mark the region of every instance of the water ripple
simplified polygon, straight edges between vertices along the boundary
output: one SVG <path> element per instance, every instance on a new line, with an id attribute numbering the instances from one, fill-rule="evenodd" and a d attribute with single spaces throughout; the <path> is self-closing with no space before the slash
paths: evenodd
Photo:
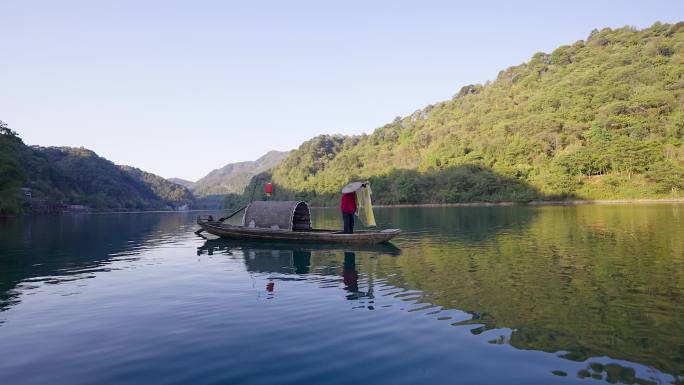
<path id="1" fill-rule="evenodd" d="M 613 383 L 674 383 L 684 376 L 683 226 L 675 208 L 663 206 L 616 209 L 612 207 L 464 209 L 379 209 L 377 222 L 406 229 L 394 244 L 401 250 L 346 250 L 207 242 L 195 236 L 192 216 L 166 214 L 94 216 L 75 222 L 61 218 L 22 224 L 0 234 L 0 383 L 23 384 L 62 383 L 249 384 L 280 383 L 523 383 L 527 384 L 584 383 L 587 378 Z M 326 223 L 325 213 L 315 212 L 315 219 Z M 57 235 L 46 230 L 63 228 Z"/>

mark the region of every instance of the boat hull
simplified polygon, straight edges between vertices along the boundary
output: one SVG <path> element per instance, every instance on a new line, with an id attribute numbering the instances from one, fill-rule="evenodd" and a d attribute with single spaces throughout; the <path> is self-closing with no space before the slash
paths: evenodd
<path id="1" fill-rule="evenodd" d="M 386 242 L 402 232 L 398 229 L 390 229 L 378 231 L 370 231 L 366 230 L 354 232 L 353 234 L 345 234 L 340 231 L 334 230 L 326 230 L 314 229 L 306 231 L 295 231 L 264 228 L 252 228 L 227 224 L 217 221 L 203 220 L 198 218 L 197 223 L 203 230 L 213 235 L 225 238 L 255 240 L 288 241 L 319 243 L 371 244 L 376 244 Z"/>

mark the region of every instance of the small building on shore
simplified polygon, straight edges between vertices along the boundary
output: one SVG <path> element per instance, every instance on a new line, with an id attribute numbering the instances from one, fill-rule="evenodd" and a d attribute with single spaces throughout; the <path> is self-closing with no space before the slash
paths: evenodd
<path id="1" fill-rule="evenodd" d="M 69 212 L 88 212 L 90 211 L 90 207 L 85 205 L 64 205 L 64 210 L 62 211 Z"/>
<path id="2" fill-rule="evenodd" d="M 22 196 L 26 199 L 32 199 L 32 189 L 28 187 L 22 187 L 21 190 Z"/>

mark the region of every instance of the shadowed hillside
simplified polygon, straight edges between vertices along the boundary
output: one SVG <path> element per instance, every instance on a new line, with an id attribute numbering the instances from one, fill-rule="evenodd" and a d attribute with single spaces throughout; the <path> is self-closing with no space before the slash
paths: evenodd
<path id="1" fill-rule="evenodd" d="M 65 205 L 83 205 L 100 210 L 130 210 L 163 209 L 186 207 L 192 204 L 193 198 L 188 189 L 158 176 L 129 166 L 118 166 L 85 148 L 26 146 L 17 134 L 3 123 L 0 135 L 0 214 L 10 214 L 22 211 L 42 210 L 46 207 Z M 32 194 L 30 200 L 22 195 L 21 187 L 29 188 Z"/>
<path id="2" fill-rule="evenodd" d="M 508 200 L 523 201 L 549 198 L 532 186 L 520 180 L 502 174 L 480 165 L 456 165 L 439 169 L 432 169 L 422 172 L 415 170 L 393 170 L 389 173 L 368 178 L 372 187 L 374 204 L 414 204 L 424 202 L 497 202 Z M 277 183 L 273 184 L 274 192 L 272 197 L 266 197 L 264 193 L 264 184 L 275 178 L 269 171 L 254 176 L 242 194 L 228 194 L 223 205 L 228 209 L 239 207 L 253 200 L 271 199 L 276 200 L 303 200 L 322 205 L 338 205 L 340 197 L 339 187 L 328 194 L 315 191 L 301 191 L 291 190 Z M 574 199 L 574 195 L 568 194 L 563 198 Z"/>

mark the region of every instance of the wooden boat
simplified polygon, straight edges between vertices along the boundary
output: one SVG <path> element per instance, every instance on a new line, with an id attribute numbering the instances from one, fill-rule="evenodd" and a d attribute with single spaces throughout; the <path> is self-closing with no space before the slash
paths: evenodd
<path id="1" fill-rule="evenodd" d="M 220 237 L 228 238 L 258 240 L 281 241 L 294 241 L 328 243 L 343 243 L 374 244 L 386 242 L 402 232 L 398 229 L 387 229 L 379 231 L 356 231 L 352 234 L 345 234 L 338 230 L 315 229 L 295 231 L 279 229 L 259 228 L 251 228 L 243 226 L 236 226 L 215 221 L 205 220 L 198 218 L 197 222 L 200 227 L 207 232 Z"/>
<path id="2" fill-rule="evenodd" d="M 339 230 L 315 229 L 311 228 L 310 211 L 308 205 L 301 201 L 257 201 L 248 205 L 243 216 L 242 225 L 234 225 L 215 220 L 210 216 L 201 216 L 197 217 L 197 224 L 205 231 L 218 237 L 251 240 L 287 241 L 325 243 L 372 244 L 387 242 L 402 231 L 398 229 L 387 229 L 378 231 L 368 230 L 356 231 L 352 234 L 346 234 Z"/>

